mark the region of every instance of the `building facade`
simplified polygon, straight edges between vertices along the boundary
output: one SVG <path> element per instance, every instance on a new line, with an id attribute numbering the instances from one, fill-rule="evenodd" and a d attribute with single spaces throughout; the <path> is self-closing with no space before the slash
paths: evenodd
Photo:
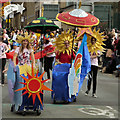
<path id="1" fill-rule="evenodd" d="M 78 8 L 78 3 L 74 2 L 63 2 L 60 0 L 53 0 L 55 1 L 35 2 L 24 2 L 24 5 L 25 9 L 23 12 L 23 14 L 17 13 L 14 14 L 14 18 L 10 18 L 9 26 L 15 28 L 20 29 L 24 28 L 27 24 L 33 20 L 38 18 L 41 17 L 41 9 L 43 5 L 44 7 L 44 11 L 43 16 L 47 18 L 48 19 L 54 20 L 57 25 L 61 28 L 61 27 L 64 29 L 70 28 L 74 29 L 74 27 L 73 26 L 69 26 L 60 22 L 56 20 L 56 17 L 57 13 L 65 12 L 66 11 L 70 11 L 74 9 Z M 119 25 L 120 17 L 120 2 L 104 2 L 86 3 L 84 2 L 81 7 L 81 9 L 85 10 L 85 11 L 90 13 L 94 15 L 98 18 L 100 19 L 100 24 L 97 26 L 100 27 L 103 31 L 103 29 L 107 29 L 111 30 L 113 28 L 119 29 L 120 31 L 120 23 Z M 15 2 L 14 4 L 22 4 L 19 2 Z M 12 4 L 14 3 L 10 3 Z"/>

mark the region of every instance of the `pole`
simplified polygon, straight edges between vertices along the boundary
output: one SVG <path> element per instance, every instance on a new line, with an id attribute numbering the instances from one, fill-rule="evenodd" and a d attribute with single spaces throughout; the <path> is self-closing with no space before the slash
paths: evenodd
<path id="1" fill-rule="evenodd" d="M 94 17 L 94 2 L 92 2 L 92 9 L 91 13 Z"/>

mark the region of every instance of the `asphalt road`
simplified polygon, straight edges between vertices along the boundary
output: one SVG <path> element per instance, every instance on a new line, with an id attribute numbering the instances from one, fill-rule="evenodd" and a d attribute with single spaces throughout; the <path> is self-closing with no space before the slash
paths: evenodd
<path id="1" fill-rule="evenodd" d="M 77 101 L 72 103 L 66 104 L 53 104 L 53 102 L 51 98 L 51 92 L 47 91 L 44 92 L 44 109 L 41 114 L 40 116 L 36 116 L 35 112 L 31 111 L 27 112 L 26 116 L 22 116 L 21 114 L 18 114 L 10 112 L 10 101 L 9 97 L 7 84 L 6 83 L 4 87 L 2 87 L 2 118 L 44 118 L 118 118 L 118 104 L 118 87 L 120 83 L 120 78 L 116 78 L 115 75 L 111 74 L 104 74 L 100 72 L 98 74 L 97 93 L 97 96 L 99 97 L 95 98 L 91 97 L 92 90 L 88 96 L 85 96 L 85 95 L 87 80 L 84 80 L 84 82 L 82 88 L 77 97 Z M 49 82 L 45 83 L 46 86 L 50 88 L 52 83 L 50 80 Z M 0 88 L 1 90 L 1 86 Z"/>

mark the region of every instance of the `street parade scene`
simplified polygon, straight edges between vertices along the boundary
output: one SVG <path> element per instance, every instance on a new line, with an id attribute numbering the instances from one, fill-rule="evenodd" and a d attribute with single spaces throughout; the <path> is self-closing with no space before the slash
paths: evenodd
<path id="1" fill-rule="evenodd" d="M 67 0 L 0 0 L 0 90 L 0 109 L 1 107 L 0 114 L 1 119 L 22 119 L 27 118 L 32 119 L 53 118 L 55 119 L 72 118 L 87 119 L 85 118 L 96 119 L 119 119 L 119 92 L 120 70 L 120 0 L 74 0 L 76 1 Z"/>

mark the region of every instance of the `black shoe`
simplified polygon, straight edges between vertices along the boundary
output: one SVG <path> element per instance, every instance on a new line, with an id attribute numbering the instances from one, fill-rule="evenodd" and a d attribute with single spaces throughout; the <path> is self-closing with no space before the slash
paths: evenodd
<path id="1" fill-rule="evenodd" d="M 86 97 L 87 96 L 89 92 L 88 89 L 85 93 Z"/>
<path id="2" fill-rule="evenodd" d="M 119 77 L 119 74 L 117 74 L 116 77 Z"/>

